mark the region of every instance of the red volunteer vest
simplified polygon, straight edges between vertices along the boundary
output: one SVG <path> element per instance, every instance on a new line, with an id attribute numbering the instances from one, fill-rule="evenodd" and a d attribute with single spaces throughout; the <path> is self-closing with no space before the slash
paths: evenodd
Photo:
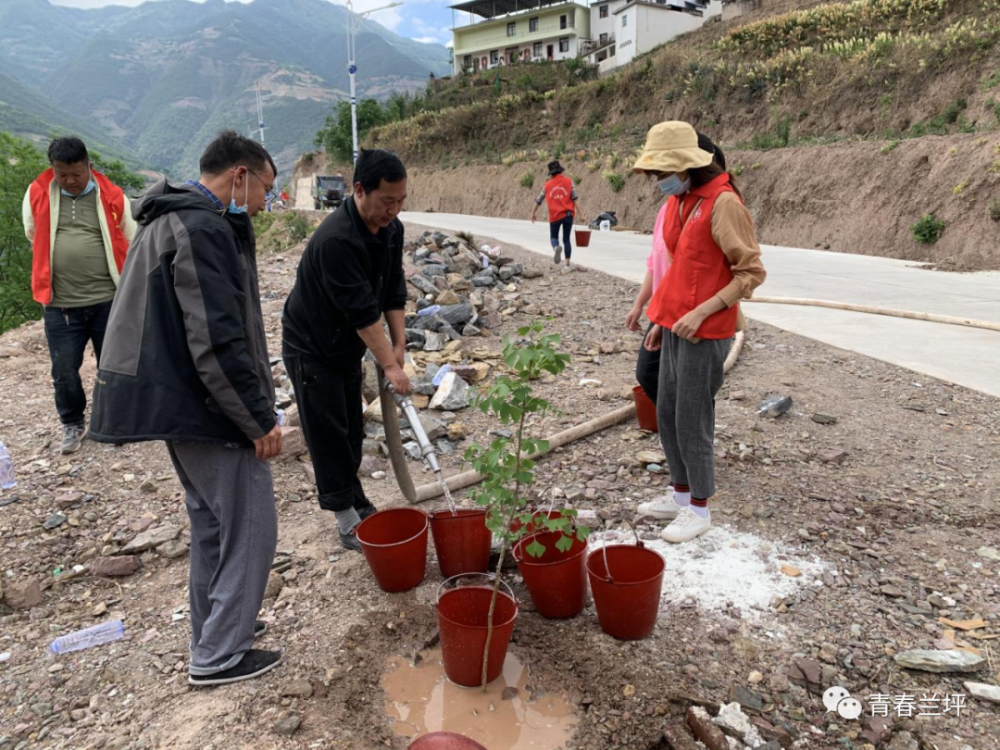
<path id="1" fill-rule="evenodd" d="M 558 221 L 563 219 L 574 210 L 574 203 L 572 197 L 574 187 L 571 179 L 564 174 L 558 174 L 551 178 L 545 185 L 545 193 L 550 222 Z"/>
<path id="2" fill-rule="evenodd" d="M 32 289 L 34 300 L 46 306 L 52 300 L 51 244 L 51 220 L 50 189 L 55 176 L 51 168 L 41 174 L 32 184 L 29 190 L 29 200 L 35 224 L 35 233 L 33 243 Z M 100 196 L 111 240 L 113 256 L 119 275 L 123 267 L 129 244 L 120 225 L 127 207 L 123 191 L 99 172 L 91 170 L 92 175 L 100 190 Z"/>
<path id="3" fill-rule="evenodd" d="M 684 196 L 683 215 L 680 199 L 674 196 L 669 199 L 664 227 L 664 236 L 672 261 L 647 310 L 647 317 L 656 324 L 669 329 L 686 314 L 721 291 L 734 278 L 728 259 L 712 237 L 711 216 L 717 197 L 726 192 L 733 192 L 727 173 L 702 186 L 691 190 Z M 708 317 L 696 334 L 699 339 L 726 339 L 734 336 L 738 317 L 738 304 Z"/>

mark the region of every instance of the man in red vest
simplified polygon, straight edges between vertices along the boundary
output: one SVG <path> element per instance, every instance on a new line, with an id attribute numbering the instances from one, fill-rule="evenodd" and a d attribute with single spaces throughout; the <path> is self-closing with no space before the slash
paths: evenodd
<path id="1" fill-rule="evenodd" d="M 537 198 L 531 219 L 532 223 L 536 221 L 538 209 L 543 201 L 547 203 L 550 227 L 550 237 L 553 250 L 553 262 L 558 265 L 564 251 L 567 266 L 570 266 L 572 252 L 571 235 L 575 216 L 578 212 L 578 198 L 573 181 L 564 174 L 564 170 L 559 161 L 551 161 L 547 167 L 550 178 Z M 563 236 L 563 243 L 560 247 L 559 239 L 560 229 Z"/>
<path id="2" fill-rule="evenodd" d="M 53 140 L 47 152 L 51 167 L 31 184 L 23 200 L 22 215 L 26 236 L 33 245 L 32 288 L 34 299 L 44 306 L 44 326 L 51 357 L 56 406 L 63 427 L 62 454 L 78 451 L 85 432 L 86 394 L 79 373 L 88 341 L 92 343 L 99 362 L 110 310 L 130 242 L 136 229 L 124 191 L 92 168 L 87 148 L 78 137 L 66 137 Z"/>

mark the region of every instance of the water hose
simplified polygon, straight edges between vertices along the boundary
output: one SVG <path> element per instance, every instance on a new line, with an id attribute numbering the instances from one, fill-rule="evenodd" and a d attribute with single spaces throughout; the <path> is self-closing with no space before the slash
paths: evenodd
<path id="1" fill-rule="evenodd" d="M 763 296 L 746 300 L 742 302 L 776 304 L 785 305 L 815 307 L 880 315 L 922 321 L 976 328 L 1000 332 L 1000 323 L 961 317 L 886 308 L 850 303 L 844 303 L 818 299 L 773 297 Z"/>

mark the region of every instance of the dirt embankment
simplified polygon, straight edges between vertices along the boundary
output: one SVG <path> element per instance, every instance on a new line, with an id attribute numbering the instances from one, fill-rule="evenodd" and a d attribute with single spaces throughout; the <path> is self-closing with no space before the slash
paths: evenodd
<path id="1" fill-rule="evenodd" d="M 732 151 L 726 157 L 754 217 L 761 242 L 807 248 L 828 246 L 832 251 L 936 262 L 973 270 L 1000 269 L 1000 204 L 1000 134 L 930 137 L 894 142 L 863 142 L 759 151 Z M 412 167 L 409 206 L 413 209 L 527 219 L 544 178 L 544 166 L 521 163 L 508 166 L 473 166 L 448 169 Z M 578 188 L 584 213 L 588 219 L 603 211 L 614 210 L 623 226 L 650 231 L 662 201 L 654 182 L 631 174 L 624 159 L 612 172 L 627 178 L 621 192 L 614 192 L 603 167 L 592 171 L 586 162 L 563 158 L 569 175 L 580 180 Z M 910 227 L 929 212 L 947 225 L 936 245 L 916 242 Z M 532 188 L 522 186 L 522 178 L 532 172 L 536 178 Z"/>

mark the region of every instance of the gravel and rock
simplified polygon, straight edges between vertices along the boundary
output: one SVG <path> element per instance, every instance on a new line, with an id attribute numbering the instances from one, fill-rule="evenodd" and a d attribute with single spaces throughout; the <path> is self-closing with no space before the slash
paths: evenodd
<path id="1" fill-rule="evenodd" d="M 752 612 L 738 587 L 710 607 L 687 595 L 668 599 L 652 637 L 621 643 L 601 633 L 592 604 L 570 622 L 541 619 L 515 572 L 512 582 L 523 606 L 510 648 L 530 667 L 530 700 L 555 692 L 569 699 L 579 717 L 571 748 L 696 748 L 698 733 L 725 750 L 759 740 L 759 747 L 968 750 L 991 747 L 1000 734 L 995 637 L 1000 634 L 1000 520 L 996 505 L 1000 483 L 1000 402 L 992 398 L 750 321 L 746 347 L 718 397 L 716 453 L 720 491 L 711 508 L 716 528 L 758 540 L 761 566 L 793 584 Z M 192 690 L 185 681 L 188 653 L 187 554 L 190 536 L 180 488 L 162 443 L 112 447 L 88 442 L 73 456 L 60 456 L 43 327 L 31 323 L 0 338 L 0 437 L 12 452 L 19 485 L 0 497 L 0 656 L 0 749 L 54 748 L 405 748 L 384 714 L 380 679 L 390 656 L 417 652 L 436 637 L 433 591 L 441 580 L 431 550 L 426 583 L 411 592 L 390 596 L 376 589 L 362 556 L 339 548 L 333 517 L 318 510 L 308 453 L 273 464 L 280 529 L 278 553 L 260 617 L 270 625 L 259 647 L 284 649 L 284 663 L 261 679 L 214 690 Z M 564 375 L 535 384 L 558 409 L 529 425 L 534 436 L 547 436 L 627 403 L 640 336 L 623 328 L 636 286 L 595 272 L 564 272 L 538 256 L 507 246 L 491 263 L 494 274 L 441 252 L 449 234 L 412 265 L 434 288 L 413 286 L 409 322 L 423 302 L 449 308 L 437 331 L 448 339 L 437 352 L 412 345 L 410 368 L 433 428 L 453 451 L 439 457 L 447 475 L 464 470 L 462 455 L 471 442 L 486 443 L 498 426 L 453 398 L 444 409 L 428 408 L 440 390 L 426 374 L 449 364 L 452 390 L 488 387 L 503 370 L 501 338 L 529 321 L 545 319 L 573 360 Z M 628 422 L 557 450 L 539 462 L 533 501 L 571 500 L 603 534 L 627 532 L 615 519 L 634 519 L 636 505 L 664 492 L 670 479 L 656 437 Z M 270 351 L 280 354 L 280 312 L 301 248 L 260 257 L 261 289 Z M 382 424 L 367 419 L 362 483 L 378 507 L 403 504 L 383 451 Z M 963 710 L 930 717 L 872 717 L 872 696 L 948 696 L 968 694 Z M 110 619 L 124 621 L 125 639 L 61 657 L 47 651 L 53 638 Z M 962 665 L 981 659 L 976 672 L 926 672 L 905 667 L 911 651 L 938 652 Z M 866 713 L 852 722 L 826 710 L 823 692 L 840 685 L 861 701 Z M 777 419 L 758 415 L 761 402 L 777 393 L 793 402 Z M 690 547 L 691 559 L 727 551 L 710 540 Z M 291 422 L 295 405 L 277 358 L 274 363 Z M 415 460 L 409 467 L 416 484 L 431 478 Z M 96 371 L 89 354 L 82 375 L 90 388 Z M 374 396 L 372 368 L 367 369 L 366 397 Z M 645 520 L 639 533 L 654 533 L 660 527 Z"/>

